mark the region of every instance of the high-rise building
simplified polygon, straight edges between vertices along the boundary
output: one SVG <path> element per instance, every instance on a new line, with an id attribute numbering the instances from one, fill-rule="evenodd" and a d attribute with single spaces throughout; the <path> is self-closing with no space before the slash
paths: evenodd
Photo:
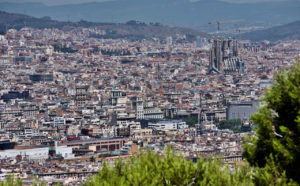
<path id="1" fill-rule="evenodd" d="M 86 103 L 88 99 L 88 86 L 80 86 L 76 87 L 76 105 L 79 106 L 84 106 Z"/>
<path id="2" fill-rule="evenodd" d="M 144 107 L 143 100 L 141 96 L 137 96 L 136 99 L 136 118 L 139 119 L 144 119 Z"/>
<path id="3" fill-rule="evenodd" d="M 172 45 L 173 42 L 173 38 L 170 36 L 166 38 L 166 44 L 168 45 Z"/>
<path id="4" fill-rule="evenodd" d="M 196 47 L 198 48 L 202 48 L 200 49 L 207 48 L 205 47 L 209 44 L 208 43 L 207 39 L 203 37 L 197 36 L 196 39 Z"/>
<path id="5" fill-rule="evenodd" d="M 112 90 L 110 93 L 110 101 L 111 105 L 115 106 L 119 104 L 118 103 L 125 101 L 120 99 L 124 98 L 122 99 L 126 98 L 126 93 L 124 91 L 118 90 Z"/>
<path id="6" fill-rule="evenodd" d="M 259 101 L 255 100 L 254 100 L 250 102 L 234 102 L 228 103 L 226 111 L 226 119 L 228 120 L 235 119 L 246 120 L 250 120 L 250 118 L 252 114 L 257 112 L 257 107 L 259 107 Z"/>

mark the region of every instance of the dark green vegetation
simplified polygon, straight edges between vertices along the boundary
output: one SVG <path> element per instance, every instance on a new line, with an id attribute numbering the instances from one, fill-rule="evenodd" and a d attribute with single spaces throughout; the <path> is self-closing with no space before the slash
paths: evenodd
<path id="1" fill-rule="evenodd" d="M 116 56 L 121 56 L 132 55 L 130 51 L 126 50 L 128 51 L 118 50 L 109 50 L 101 49 L 100 52 L 101 50 L 101 54 L 105 55 Z"/>
<path id="2" fill-rule="evenodd" d="M 288 185 L 288 179 L 281 173 L 269 165 L 263 168 L 254 168 L 247 165 L 237 166 L 234 171 L 231 172 L 228 166 L 217 160 L 209 159 L 205 160 L 201 158 L 195 163 L 186 160 L 183 156 L 179 155 L 169 148 L 163 157 L 150 151 L 146 153 L 141 153 L 135 157 L 130 159 L 126 162 L 120 160 L 115 162 L 115 167 L 111 168 L 105 163 L 99 174 L 89 179 L 86 184 L 87 186 L 104 185 L 183 185 L 226 185 L 235 186 L 245 185 L 249 186 L 254 185 L 270 185 L 268 184 Z M 293 182 L 290 182 L 289 185 L 297 185 Z"/>
<path id="3" fill-rule="evenodd" d="M 198 117 L 196 116 L 190 116 L 192 117 L 187 117 L 189 118 L 185 119 L 186 124 L 190 126 L 188 127 L 195 127 L 195 124 L 199 123 L 198 122 Z"/>
<path id="4" fill-rule="evenodd" d="M 272 41 L 283 40 L 299 40 L 300 38 L 300 21 L 296 21 L 291 23 L 279 26 L 274 27 L 264 30 L 255 31 L 243 34 L 242 38 L 244 39 L 248 39 L 253 41 L 268 40 Z"/>
<path id="5" fill-rule="evenodd" d="M 242 129 L 242 121 L 239 119 L 233 119 L 231 120 L 224 120 L 220 121 L 216 120 L 215 121 L 216 124 L 219 129 L 227 129 L 232 130 L 232 131 L 237 133 L 244 132 Z M 196 116 L 192 116 L 187 118 L 183 121 L 185 121 L 189 127 L 195 127 L 195 123 L 196 125 L 198 122 L 198 117 Z"/>
<path id="6" fill-rule="evenodd" d="M 288 72 L 281 71 L 275 76 L 276 81 L 266 93 L 264 100 L 265 106 L 259 109 L 259 112 L 252 116 L 253 122 L 257 124 L 258 128 L 256 132 L 256 136 L 250 139 L 244 147 L 245 151 L 244 155 L 252 166 L 256 166 L 263 167 L 272 162 L 278 171 L 286 173 L 287 177 L 292 179 L 300 183 L 300 177 L 299 175 L 300 171 L 300 64 L 299 62 L 291 68 Z"/>
<path id="7" fill-rule="evenodd" d="M 96 161 L 95 157 L 91 156 L 93 157 L 90 157 L 90 162 L 95 162 Z"/>
<path id="8" fill-rule="evenodd" d="M 218 127 L 220 129 L 229 129 L 235 132 L 242 132 L 242 121 L 239 119 L 234 119 L 230 120 L 223 120 L 219 122 Z"/>
<path id="9" fill-rule="evenodd" d="M 130 21 L 124 24 L 114 23 L 98 23 L 85 21 L 73 22 L 63 22 L 52 20 L 48 18 L 36 18 L 20 14 L 15 14 L 3 12 L 0 11 L 0 32 L 4 33 L 8 29 L 12 28 L 16 29 L 20 29 L 26 26 L 27 27 L 42 29 L 45 28 L 56 28 L 60 29 L 67 30 L 78 27 L 82 27 L 86 28 L 91 27 L 96 27 L 102 30 L 105 30 L 106 34 L 104 35 L 91 35 L 91 37 L 100 38 L 110 38 L 114 39 L 123 38 L 134 40 L 151 39 L 154 37 L 158 38 L 163 39 L 169 36 L 175 37 L 179 34 L 180 35 L 188 35 L 187 39 L 195 38 L 197 36 L 208 37 L 210 36 L 202 32 L 191 29 L 186 28 L 172 27 L 163 26 L 159 24 L 146 24 L 141 22 L 135 21 Z"/>

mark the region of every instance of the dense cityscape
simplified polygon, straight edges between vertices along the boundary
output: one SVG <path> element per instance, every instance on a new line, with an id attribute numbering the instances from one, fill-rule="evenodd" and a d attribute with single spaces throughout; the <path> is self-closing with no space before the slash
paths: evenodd
<path id="1" fill-rule="evenodd" d="M 188 159 L 195 159 L 199 157 L 222 157 L 227 163 L 242 161 L 242 138 L 253 131 L 256 126 L 251 122 L 250 115 L 256 112 L 259 105 L 259 101 L 264 92 L 273 83 L 273 75 L 280 69 L 287 69 L 300 54 L 300 42 L 296 40 L 272 42 L 267 41 L 253 42 L 246 40 L 202 38 L 198 37 L 192 42 L 186 41 L 186 35 L 179 35 L 162 40 L 158 38 L 136 41 L 121 39 L 107 39 L 90 37 L 95 34 L 104 36 L 107 31 L 95 28 L 75 28 L 67 30 L 22 28 L 21 30 L 9 29 L 5 35 L 0 35 L 0 66 L 1 70 L 0 115 L 0 179 L 5 179 L 8 174 L 18 175 L 26 183 L 30 184 L 35 176 L 49 183 L 77 184 L 84 183 L 89 176 L 98 172 L 104 160 L 112 164 L 118 158 L 125 159 L 136 154 L 140 149 L 149 148 L 158 153 L 163 153 L 166 146 L 170 145 L 181 152 Z"/>

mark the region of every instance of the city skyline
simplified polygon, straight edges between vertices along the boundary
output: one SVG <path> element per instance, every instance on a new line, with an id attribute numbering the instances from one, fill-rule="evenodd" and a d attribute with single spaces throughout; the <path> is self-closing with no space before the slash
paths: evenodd
<path id="1" fill-rule="evenodd" d="M 84 4 L 64 4 L 72 1 L 45 0 L 41 1 L 55 6 L 31 3 L 4 3 L 0 1 L 0 185 L 6 184 L 22 186 L 31 184 L 102 185 L 258 185 L 300 183 L 298 174 L 300 170 L 296 165 L 299 159 L 299 127 L 300 37 L 300 0 L 263 0 L 254 2 L 230 0 L 119 0 L 101 3 L 79 0 L 71 2 Z M 206 32 L 200 31 L 201 25 L 209 27 Z M 30 0 L 14 0 L 20 2 L 26 2 Z"/>

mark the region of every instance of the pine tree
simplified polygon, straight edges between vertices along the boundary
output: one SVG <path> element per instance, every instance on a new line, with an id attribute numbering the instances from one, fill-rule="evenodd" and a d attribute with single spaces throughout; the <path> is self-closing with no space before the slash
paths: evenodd
<path id="1" fill-rule="evenodd" d="M 255 136 L 248 140 L 244 147 L 244 155 L 252 166 L 264 167 L 270 164 L 269 162 L 274 162 L 279 172 L 286 173 L 287 178 L 291 178 L 299 183 L 300 179 L 299 172 L 300 174 L 300 65 L 299 62 L 292 66 L 289 71 L 280 71 L 276 74 L 275 79 L 276 81 L 266 93 L 266 95 L 263 100 L 264 106 L 255 114 L 252 117 L 253 122 L 258 126 Z"/>

